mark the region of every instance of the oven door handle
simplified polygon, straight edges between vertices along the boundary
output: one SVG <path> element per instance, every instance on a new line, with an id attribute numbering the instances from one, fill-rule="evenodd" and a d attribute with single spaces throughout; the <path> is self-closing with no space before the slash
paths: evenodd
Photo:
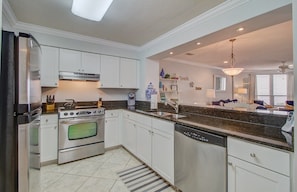
<path id="1" fill-rule="evenodd" d="M 78 118 L 73 119 L 69 119 L 61 120 L 58 122 L 61 124 L 72 124 L 83 123 L 94 122 L 95 119 L 95 121 L 100 120 L 102 120 L 100 119 L 104 120 L 104 118 L 100 118 L 96 117 L 97 118 L 82 118 L 76 119 Z"/>

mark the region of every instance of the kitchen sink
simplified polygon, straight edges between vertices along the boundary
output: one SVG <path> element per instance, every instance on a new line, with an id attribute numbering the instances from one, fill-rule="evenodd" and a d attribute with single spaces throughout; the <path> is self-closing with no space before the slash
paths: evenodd
<path id="1" fill-rule="evenodd" d="M 170 118 L 177 119 L 182 118 L 187 116 L 179 114 L 172 113 L 166 112 L 158 111 L 156 112 L 148 112 L 151 114 L 157 116 Z"/>
<path id="2" fill-rule="evenodd" d="M 187 117 L 185 115 L 177 114 L 171 114 L 166 117 L 170 117 L 176 119 Z"/>
<path id="3" fill-rule="evenodd" d="M 158 112 L 151 112 L 149 113 L 155 115 L 160 116 L 168 116 L 173 114 L 168 112 L 156 111 Z"/>

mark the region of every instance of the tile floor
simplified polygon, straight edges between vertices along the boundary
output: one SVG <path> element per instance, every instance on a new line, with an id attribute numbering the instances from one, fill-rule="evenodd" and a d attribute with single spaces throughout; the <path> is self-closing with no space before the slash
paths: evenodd
<path id="1" fill-rule="evenodd" d="M 38 192 L 127 192 L 129 191 L 121 180 L 117 175 L 118 170 L 119 171 L 142 164 L 140 162 L 123 148 L 118 148 L 105 152 L 105 154 L 62 165 L 50 165 L 42 167 L 40 173 L 40 182 L 41 184 L 39 188 L 31 189 L 31 191 Z M 170 192 L 173 190 L 167 190 L 166 192 Z"/>

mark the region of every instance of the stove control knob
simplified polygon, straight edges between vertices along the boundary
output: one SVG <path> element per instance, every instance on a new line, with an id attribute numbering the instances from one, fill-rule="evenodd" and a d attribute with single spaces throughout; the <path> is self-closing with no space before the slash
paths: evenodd
<path id="1" fill-rule="evenodd" d="M 98 111 L 95 111 L 92 113 L 96 113 Z"/>
<path id="2" fill-rule="evenodd" d="M 70 115 L 73 116 L 75 114 L 72 112 L 70 112 Z"/>
<path id="3" fill-rule="evenodd" d="M 69 114 L 66 112 L 65 111 L 64 116 L 67 116 Z"/>

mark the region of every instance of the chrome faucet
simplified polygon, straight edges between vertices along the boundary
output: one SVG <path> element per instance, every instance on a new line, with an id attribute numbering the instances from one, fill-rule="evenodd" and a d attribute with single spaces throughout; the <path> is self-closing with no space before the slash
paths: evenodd
<path id="1" fill-rule="evenodd" d="M 166 107 L 167 105 L 167 104 L 172 107 L 175 111 L 176 115 L 179 111 L 179 105 L 177 101 L 167 100 L 166 100 L 164 104 L 165 104 Z"/>

